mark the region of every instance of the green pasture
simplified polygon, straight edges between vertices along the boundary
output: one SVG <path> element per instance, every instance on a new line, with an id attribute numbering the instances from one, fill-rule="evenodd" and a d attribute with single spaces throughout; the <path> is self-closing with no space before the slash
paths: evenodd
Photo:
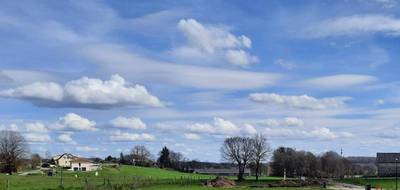
<path id="1" fill-rule="evenodd" d="M 350 178 L 342 180 L 342 182 L 347 183 L 364 186 L 366 185 L 370 185 L 374 188 L 375 187 L 381 187 L 386 190 L 394 190 L 396 185 L 396 181 L 395 178 Z M 400 179 L 399 179 L 398 184 L 400 190 Z"/>
<path id="2" fill-rule="evenodd" d="M 186 173 L 156 168 L 150 168 L 130 166 L 122 166 L 118 167 L 106 167 L 98 171 L 98 176 L 95 176 L 95 172 L 75 172 L 63 170 L 63 177 L 62 183 L 65 190 L 75 190 L 90 189 L 109 190 L 111 187 L 118 186 L 118 190 L 133 189 L 141 189 L 145 190 L 160 189 L 191 189 L 195 190 L 208 189 L 213 189 L 218 190 L 218 188 L 209 188 L 202 185 L 206 180 L 214 178 L 216 176 Z M 0 190 L 51 190 L 60 189 L 61 179 L 61 174 L 58 170 L 54 176 L 47 176 L 43 174 L 35 174 L 22 176 L 17 174 L 9 175 L 0 174 Z M 242 186 L 255 186 L 282 179 L 281 178 L 271 177 L 260 177 L 260 181 L 256 182 L 254 177 L 248 177 L 246 181 L 240 183 L 238 187 L 232 189 L 249 189 Z M 99 186 L 103 188 L 93 188 Z M 231 177 L 230 178 L 235 179 L 235 177 Z M 275 190 L 280 190 L 279 188 Z"/>

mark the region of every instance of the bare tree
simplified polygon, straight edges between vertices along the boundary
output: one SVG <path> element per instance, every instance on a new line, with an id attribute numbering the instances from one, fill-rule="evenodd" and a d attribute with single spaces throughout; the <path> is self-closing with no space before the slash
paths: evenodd
<path id="1" fill-rule="evenodd" d="M 6 172 L 7 173 L 12 174 L 12 172 L 16 172 L 19 165 L 24 157 L 26 157 L 27 153 L 29 152 L 27 144 L 24 138 L 20 133 L 13 131 L 0 131 L 0 160 L 3 164 L 2 172 Z"/>
<path id="2" fill-rule="evenodd" d="M 260 166 L 261 162 L 265 161 L 268 157 L 272 150 L 269 145 L 267 141 L 266 137 L 261 134 L 256 134 L 253 138 L 253 149 L 254 153 L 253 160 L 255 164 L 256 181 L 258 181 L 259 176 L 260 172 Z"/>
<path id="3" fill-rule="evenodd" d="M 235 162 L 238 166 L 238 180 L 244 180 L 243 174 L 246 167 L 253 157 L 253 141 L 255 141 L 251 138 L 245 137 L 229 137 L 231 138 L 226 138 L 221 149 L 221 153 L 223 158 L 229 161 Z"/>
<path id="4" fill-rule="evenodd" d="M 138 165 L 143 166 L 148 162 L 149 162 L 152 156 L 150 152 L 145 146 L 141 145 L 137 145 L 131 150 L 131 154 L 133 158 L 134 158 Z"/>

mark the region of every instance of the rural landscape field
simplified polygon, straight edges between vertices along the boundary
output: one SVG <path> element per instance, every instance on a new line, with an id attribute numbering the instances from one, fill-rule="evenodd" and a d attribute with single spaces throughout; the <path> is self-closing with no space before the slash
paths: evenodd
<path id="1" fill-rule="evenodd" d="M 400 190 L 400 0 L 0 0 L 0 190 L 223 190 Z"/>

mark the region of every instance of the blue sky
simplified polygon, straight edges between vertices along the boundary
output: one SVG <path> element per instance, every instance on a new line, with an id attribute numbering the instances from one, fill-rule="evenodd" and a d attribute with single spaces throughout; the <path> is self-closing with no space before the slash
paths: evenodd
<path id="1" fill-rule="evenodd" d="M 20 131 L 30 143 L 32 151 L 43 154 L 47 151 L 54 153 L 71 152 L 78 155 L 102 157 L 127 152 L 135 145 L 144 144 L 156 155 L 163 145 L 183 153 L 187 158 L 208 161 L 221 161 L 219 149 L 225 137 L 239 135 L 249 136 L 259 133 L 266 134 L 272 147 L 287 146 L 319 153 L 329 150 L 339 151 L 342 147 L 345 155 L 371 155 L 383 151 L 399 151 L 395 144 L 399 141 L 400 87 L 398 61 L 400 57 L 400 2 L 393 0 L 348 0 L 342 1 L 226 1 L 101 1 L 2 1 L 0 8 L 0 128 Z"/>

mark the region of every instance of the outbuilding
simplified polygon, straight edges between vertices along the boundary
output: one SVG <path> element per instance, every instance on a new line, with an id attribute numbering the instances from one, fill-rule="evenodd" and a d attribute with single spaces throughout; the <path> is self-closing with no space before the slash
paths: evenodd
<path id="1" fill-rule="evenodd" d="M 93 161 L 88 160 L 84 158 L 76 158 L 71 161 L 71 170 L 74 171 L 94 171 L 99 169 L 100 167 L 100 165 L 92 162 Z"/>

